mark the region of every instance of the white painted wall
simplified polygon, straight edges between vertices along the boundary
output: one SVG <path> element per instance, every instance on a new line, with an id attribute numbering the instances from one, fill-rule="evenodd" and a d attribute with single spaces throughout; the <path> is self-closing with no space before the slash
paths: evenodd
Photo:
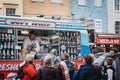
<path id="1" fill-rule="evenodd" d="M 108 33 L 115 33 L 115 21 L 120 21 L 120 9 L 119 11 L 115 11 L 114 4 L 114 0 L 108 0 L 107 5 L 108 5 L 107 9 L 108 7 Z"/>

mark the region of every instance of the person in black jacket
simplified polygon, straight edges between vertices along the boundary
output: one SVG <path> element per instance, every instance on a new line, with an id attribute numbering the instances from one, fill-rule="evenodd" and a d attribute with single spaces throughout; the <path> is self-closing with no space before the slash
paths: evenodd
<path id="1" fill-rule="evenodd" d="M 97 68 L 92 64 L 93 62 L 93 57 L 89 56 L 91 55 L 87 55 L 85 57 L 84 56 L 85 64 L 80 66 L 80 68 L 78 72 L 77 79 L 78 80 L 97 80 Z"/>
<path id="2" fill-rule="evenodd" d="M 113 66 L 112 65 L 113 61 L 112 58 L 106 58 L 104 64 L 104 71 L 102 72 L 104 72 L 103 76 L 103 80 L 115 80 L 115 70 Z"/>

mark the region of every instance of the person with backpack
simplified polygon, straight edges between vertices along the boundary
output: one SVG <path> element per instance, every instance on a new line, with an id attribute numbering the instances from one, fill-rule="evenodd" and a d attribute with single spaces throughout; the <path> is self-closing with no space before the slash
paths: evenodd
<path id="1" fill-rule="evenodd" d="M 25 58 L 25 60 L 21 67 L 19 68 L 18 73 L 15 79 L 26 80 L 34 80 L 34 77 L 35 79 L 38 74 L 38 71 L 36 69 L 34 64 L 33 63 L 34 59 L 34 55 L 30 54 L 27 54 Z"/>
<path id="2" fill-rule="evenodd" d="M 78 71 L 78 73 L 75 80 L 98 80 L 97 77 L 97 68 L 92 64 L 93 62 L 93 57 L 89 55 L 88 55 L 84 56 L 84 58 L 85 64 L 81 65 Z"/>
<path id="3" fill-rule="evenodd" d="M 75 65 L 70 59 L 70 57 L 68 53 L 62 53 L 60 57 L 61 59 L 59 66 L 59 69 L 62 75 L 62 79 L 60 80 L 72 80 L 72 77 L 75 70 Z"/>
<path id="4" fill-rule="evenodd" d="M 50 55 L 46 55 L 43 61 L 43 67 L 39 69 L 39 79 L 37 80 L 59 80 L 59 76 L 58 69 L 56 69 L 51 56 Z"/>
<path id="5" fill-rule="evenodd" d="M 116 80 L 115 77 L 115 70 L 113 66 L 112 67 L 113 62 L 112 58 L 106 58 L 104 62 L 104 66 L 103 75 L 103 80 Z"/>

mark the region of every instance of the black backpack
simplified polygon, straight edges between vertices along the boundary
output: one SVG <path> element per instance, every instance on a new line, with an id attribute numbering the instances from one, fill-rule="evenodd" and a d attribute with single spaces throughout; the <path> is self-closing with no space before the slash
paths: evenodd
<path id="1" fill-rule="evenodd" d="M 66 64 L 69 70 L 69 72 L 71 80 L 72 80 L 72 77 L 74 73 L 75 69 L 75 68 L 74 64 L 70 61 L 65 61 Z"/>
<path id="2" fill-rule="evenodd" d="M 22 79 L 23 78 L 25 74 L 24 75 L 23 69 L 25 65 L 25 63 L 23 66 L 19 68 L 17 72 L 17 77 L 16 75 L 15 79 Z"/>
<path id="3" fill-rule="evenodd" d="M 74 64 L 70 61 L 65 61 L 66 64 L 69 70 L 69 71 L 73 71 L 75 68 L 74 69 Z"/>

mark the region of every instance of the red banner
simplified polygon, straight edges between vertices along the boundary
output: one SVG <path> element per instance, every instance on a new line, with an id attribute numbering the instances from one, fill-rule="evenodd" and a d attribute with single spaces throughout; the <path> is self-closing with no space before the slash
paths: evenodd
<path id="1" fill-rule="evenodd" d="M 96 38 L 96 44 L 120 44 L 120 38 Z"/>
<path id="2" fill-rule="evenodd" d="M 17 73 L 17 71 L 19 67 L 19 66 L 23 61 L 14 60 L 8 61 L 10 60 L 3 60 L 5 61 L 0 61 L 0 77 L 1 77 L 1 74 L 3 74 L 5 79 L 10 79 L 15 77 Z M 77 71 L 82 63 L 83 65 L 84 60 L 83 62 L 83 58 L 82 60 L 78 60 L 74 61 L 76 65 L 76 69 Z M 40 68 L 41 68 L 41 61 L 34 61 L 35 66 L 37 70 Z M 0 78 L 0 79 L 1 79 L 1 78 Z"/>

